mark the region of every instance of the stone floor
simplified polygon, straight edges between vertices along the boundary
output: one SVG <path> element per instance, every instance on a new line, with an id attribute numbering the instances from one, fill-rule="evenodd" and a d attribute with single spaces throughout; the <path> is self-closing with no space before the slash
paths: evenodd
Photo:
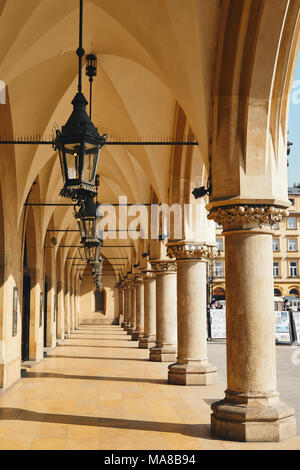
<path id="1" fill-rule="evenodd" d="M 188 387 L 167 385 L 167 364 L 148 362 L 148 350 L 137 349 L 137 344 L 119 326 L 103 325 L 83 325 L 42 361 L 31 368 L 23 378 L 8 391 L 0 393 L 0 449 L 54 449 L 153 450 L 203 450 L 264 449 L 275 450 L 300 449 L 300 438 L 278 443 L 239 443 L 214 439 L 210 434 L 210 403 L 223 397 L 224 385 L 201 387 Z"/>

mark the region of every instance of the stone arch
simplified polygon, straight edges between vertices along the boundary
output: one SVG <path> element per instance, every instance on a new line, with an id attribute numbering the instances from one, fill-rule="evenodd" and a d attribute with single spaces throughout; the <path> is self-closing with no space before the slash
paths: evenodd
<path id="1" fill-rule="evenodd" d="M 278 287 L 274 287 L 274 296 L 282 296 L 282 290 Z"/>
<path id="2" fill-rule="evenodd" d="M 299 287 L 293 287 L 293 286 L 289 288 L 289 294 L 287 295 L 292 296 L 299 297 Z"/>
<path id="3" fill-rule="evenodd" d="M 299 1 L 291 2 L 274 2 L 267 0 L 263 2 L 242 2 L 234 1 L 223 3 L 223 19 L 217 52 L 216 74 L 212 112 L 212 138 L 211 153 L 212 189 L 211 202 L 220 205 L 220 199 L 228 203 L 235 197 L 235 204 L 240 199 L 249 200 L 256 198 L 285 201 L 287 206 L 286 163 L 286 124 L 289 93 L 291 89 L 292 72 L 298 50 L 299 24 Z"/>

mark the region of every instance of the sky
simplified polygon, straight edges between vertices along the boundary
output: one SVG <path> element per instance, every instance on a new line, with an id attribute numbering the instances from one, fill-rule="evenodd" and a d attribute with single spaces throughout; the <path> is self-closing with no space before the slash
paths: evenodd
<path id="1" fill-rule="evenodd" d="M 289 132 L 288 136 L 288 140 L 293 143 L 290 154 L 288 158 L 289 163 L 288 172 L 288 181 L 289 187 L 296 183 L 300 183 L 300 53 L 298 59 L 293 85 L 293 89 L 291 93 L 290 102 L 289 118 L 288 127 Z"/>

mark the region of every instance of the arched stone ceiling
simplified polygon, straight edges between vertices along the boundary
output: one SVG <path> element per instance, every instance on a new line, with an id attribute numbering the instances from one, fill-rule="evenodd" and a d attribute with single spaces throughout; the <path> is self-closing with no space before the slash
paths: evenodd
<path id="1" fill-rule="evenodd" d="M 218 0 L 189 0 L 188 5 L 181 0 L 84 0 L 84 46 L 86 53 L 97 54 L 99 64 L 93 92 L 93 121 L 100 131 L 109 133 L 116 138 L 158 138 L 171 135 L 174 129 L 175 111 L 177 101 L 184 111 L 199 143 L 199 157 L 202 163 L 208 163 L 209 121 L 217 33 L 221 12 Z M 18 0 L 17 16 L 15 0 L 0 1 L 0 78 L 6 82 L 11 103 L 12 131 L 23 136 L 39 132 L 47 138 L 55 126 L 62 127 L 71 112 L 71 101 L 76 91 L 77 78 L 78 8 L 78 0 Z M 172 151 L 171 147 L 108 146 L 102 149 L 98 171 L 101 176 L 99 200 L 117 202 L 119 195 L 126 195 L 129 203 L 150 202 L 152 192 L 159 202 L 169 202 L 169 191 Z M 15 176 L 17 191 L 17 219 L 20 224 L 24 203 L 33 182 L 38 179 L 41 200 L 68 202 L 58 197 L 62 184 L 59 161 L 50 146 L 15 146 Z M 40 207 L 43 240 L 47 229 L 54 223 L 56 228 L 76 228 L 72 207 L 51 207 Z M 133 256 L 136 250 L 121 248 L 107 249 L 108 256 Z M 80 235 L 58 232 L 58 245 L 63 239 L 79 242 Z M 85 76 L 84 93 L 89 98 L 88 82 Z"/>

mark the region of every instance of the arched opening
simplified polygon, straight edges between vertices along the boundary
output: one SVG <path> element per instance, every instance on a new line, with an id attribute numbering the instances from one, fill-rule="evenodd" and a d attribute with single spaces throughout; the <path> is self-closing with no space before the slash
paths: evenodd
<path id="1" fill-rule="evenodd" d="M 94 291 L 95 305 L 95 312 L 99 312 L 105 314 L 106 310 L 106 293 L 105 289 L 102 288 L 100 292 L 99 290 Z"/>
<path id="2" fill-rule="evenodd" d="M 23 264 L 23 297 L 22 320 L 22 360 L 25 361 L 29 360 L 29 348 L 30 326 L 30 296 L 31 282 L 30 273 L 28 265 L 27 240 L 26 233 L 25 235 L 24 247 Z"/>
<path id="3" fill-rule="evenodd" d="M 44 289 L 44 347 L 47 347 L 47 320 L 48 298 L 48 292 L 50 287 L 49 282 L 47 278 L 45 278 Z"/>
<path id="4" fill-rule="evenodd" d="M 299 290 L 297 288 L 293 288 L 289 291 L 289 295 L 292 296 L 297 297 L 298 299 L 299 295 Z"/>
<path id="5" fill-rule="evenodd" d="M 30 335 L 34 332 L 30 330 L 31 316 L 31 311 L 34 306 L 32 295 L 31 296 L 36 280 L 36 236 L 34 219 L 33 208 L 28 209 L 24 239 L 23 268 L 23 298 L 22 321 L 22 360 L 27 362 L 30 358 Z"/>
<path id="6" fill-rule="evenodd" d="M 280 289 L 276 288 L 274 288 L 274 296 L 281 296 L 282 294 Z"/>
<path id="7" fill-rule="evenodd" d="M 219 287 L 218 287 L 213 290 L 213 300 L 225 300 L 225 290 L 223 288 Z"/>

